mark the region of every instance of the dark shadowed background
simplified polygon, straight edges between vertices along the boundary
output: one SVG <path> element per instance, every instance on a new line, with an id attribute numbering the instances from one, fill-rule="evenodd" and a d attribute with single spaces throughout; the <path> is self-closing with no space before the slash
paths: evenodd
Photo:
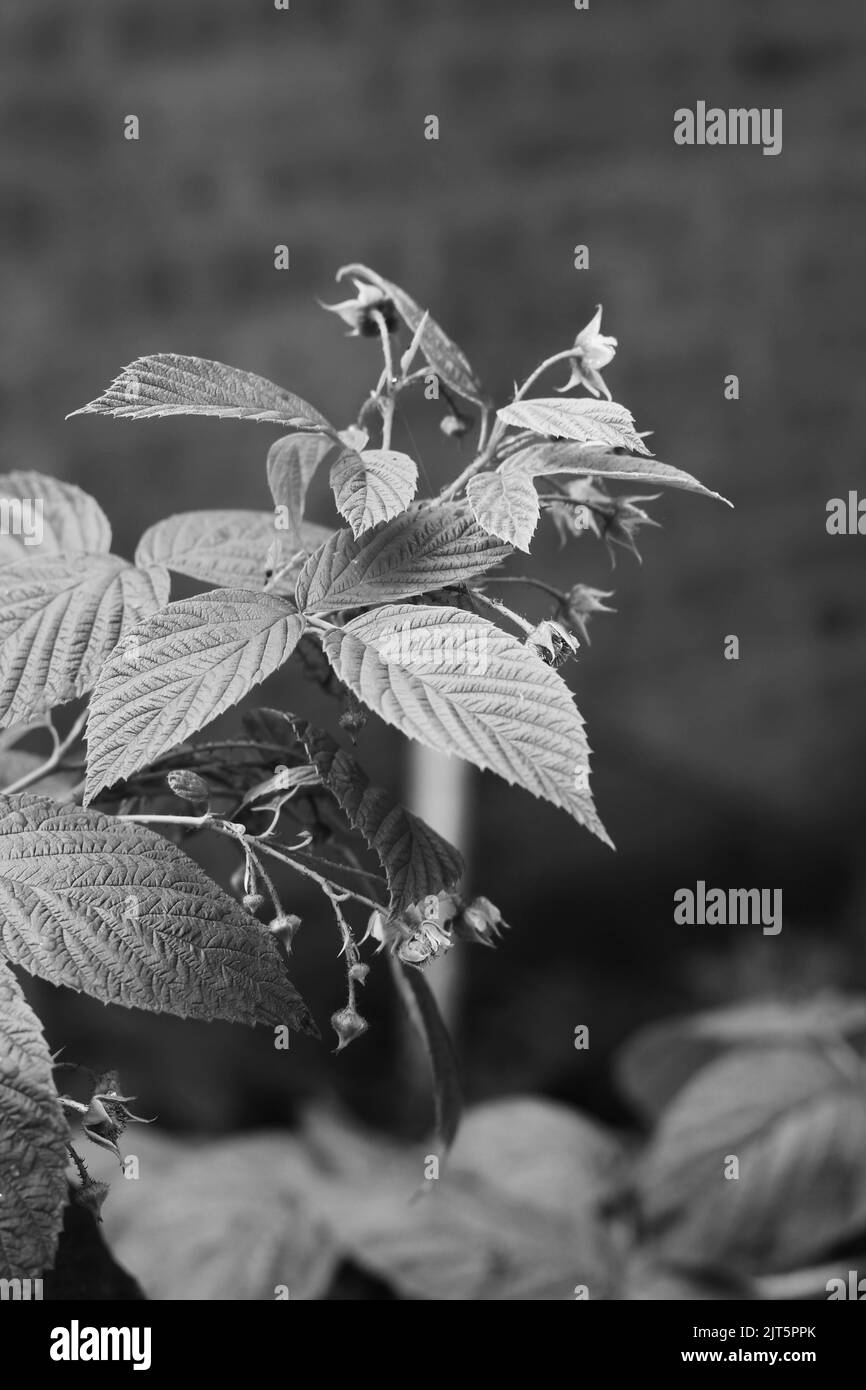
<path id="1" fill-rule="evenodd" d="M 295 0 L 286 14 L 266 0 L 5 0 L 0 21 L 2 219 L 0 385 L 2 469 L 32 468 L 74 481 L 97 496 L 115 525 L 115 549 L 129 556 L 143 528 L 174 510 L 270 505 L 262 463 L 275 430 L 246 422 L 63 420 L 139 354 L 167 350 L 231 362 L 284 384 L 345 425 L 378 371 L 376 343 L 351 341 L 315 301 L 343 298 L 332 276 L 342 262 L 361 260 L 405 286 L 457 338 L 499 403 L 542 357 L 567 346 L 600 301 L 620 348 L 605 378 L 662 457 L 734 500 L 735 510 L 669 491 L 651 509 L 664 528 L 643 533 L 643 565 L 586 537 L 559 552 L 552 527 L 544 539 L 559 581 L 615 589 L 616 615 L 598 617 L 570 677 L 595 750 L 594 798 L 619 850 L 615 856 L 554 810 L 485 776 L 472 776 L 471 886 L 497 900 L 512 927 L 496 953 L 465 948 L 457 1040 L 470 1098 L 528 1089 L 569 1100 L 608 1119 L 627 1119 L 609 1080 L 610 1051 L 645 1019 L 770 992 L 796 996 L 822 985 L 866 986 L 864 834 L 864 538 L 826 535 L 826 500 L 866 485 L 863 463 L 863 195 L 865 10 L 804 0 L 596 0 L 581 14 L 566 0 Z M 80 1061 L 117 1065 L 140 1110 L 180 1129 L 218 1131 L 290 1120 L 301 1097 L 332 1091 L 367 1119 L 410 1128 L 423 1113 L 403 1070 L 383 972 L 364 998 L 372 1032 L 339 1060 L 307 1038 L 276 1054 L 269 1035 L 126 1013 L 33 987 L 53 1044 Z M 783 108 L 783 150 L 675 147 L 673 111 L 696 103 Z M 782 888 L 785 929 L 675 926 L 671 895 L 700 878 L 720 886 Z M 297 947 L 295 977 L 323 1025 L 342 997 L 335 934 L 322 904 L 301 887 L 292 901 L 308 923 Z M 415 453 L 436 487 L 469 458 L 437 429 L 442 408 L 415 398 L 399 418 L 394 442 Z M 400 786 L 402 747 L 371 725 L 360 748 L 378 777 Z M 313 713 L 315 696 L 292 674 L 266 686 L 269 703 Z M 723 399 L 725 374 L 739 374 L 740 401 Z M 275 244 L 290 246 L 291 270 L 274 270 Z M 590 1051 L 574 1051 L 574 1027 L 590 1025 Z M 722 658 L 726 635 L 739 635 L 740 661 Z M 140 141 L 123 139 L 125 115 L 139 116 Z M 574 270 L 574 245 L 589 245 L 590 269 Z M 312 517 L 335 520 L 322 486 Z M 426 115 L 439 116 L 440 141 L 424 140 Z"/>

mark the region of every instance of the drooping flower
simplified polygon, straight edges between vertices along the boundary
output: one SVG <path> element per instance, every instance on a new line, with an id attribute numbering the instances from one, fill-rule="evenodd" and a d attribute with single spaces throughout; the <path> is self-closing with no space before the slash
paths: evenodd
<path id="1" fill-rule="evenodd" d="M 615 565 L 615 556 L 612 546 L 616 544 L 630 550 L 642 564 L 642 558 L 635 542 L 635 534 L 642 525 L 657 527 L 661 525 L 637 504 L 658 499 L 659 494 L 622 497 L 611 499 L 615 503 L 612 515 L 603 528 L 603 534 L 611 559 L 612 565 Z"/>
<path id="2" fill-rule="evenodd" d="M 602 591 L 578 583 L 567 593 L 565 608 L 569 620 L 576 628 L 589 646 L 588 623 L 590 616 L 597 612 L 614 612 L 614 610 L 603 603 L 603 599 L 613 596 L 613 591 Z"/>
<path id="3" fill-rule="evenodd" d="M 563 500 L 551 503 L 548 509 L 563 541 L 570 535 L 580 535 L 589 530 L 605 541 L 613 564 L 615 564 L 614 544 L 630 549 L 640 562 L 641 558 L 635 542 L 635 533 L 643 525 L 656 526 L 660 525 L 638 504 L 656 500 L 661 494 L 610 497 L 596 478 L 578 478 L 568 483 L 562 493 Z"/>
<path id="4" fill-rule="evenodd" d="M 120 1157 L 117 1141 L 123 1134 L 129 1123 L 153 1123 L 131 1113 L 127 1107 L 127 1102 L 133 1098 L 119 1094 L 115 1074 L 109 1072 L 99 1079 L 86 1112 L 81 1121 L 84 1132 L 91 1141 Z"/>
<path id="5" fill-rule="evenodd" d="M 443 892 L 438 895 L 429 895 L 420 904 L 408 906 L 401 914 L 389 917 L 378 911 L 371 914 L 364 940 L 371 937 L 379 942 L 378 951 L 386 947 L 403 962 L 421 968 L 440 953 L 444 954 L 454 943 L 448 926 L 461 908 L 455 895 Z"/>
<path id="6" fill-rule="evenodd" d="M 599 305 L 593 318 L 576 337 L 573 354 L 570 359 L 571 373 L 567 385 L 555 389 L 563 393 L 578 385 L 583 385 L 596 397 L 603 395 L 610 401 L 611 394 L 600 374 L 600 370 L 612 362 L 617 346 L 617 339 L 600 333 L 603 306 Z"/>
<path id="7" fill-rule="evenodd" d="M 549 510 L 563 543 L 570 536 L 580 536 L 589 531 L 598 537 L 602 534 L 599 519 L 603 522 L 607 509 L 611 508 L 612 498 L 590 477 L 574 479 L 567 484 L 563 492 L 563 501 L 551 503 Z"/>
<path id="8" fill-rule="evenodd" d="M 455 937 L 491 947 L 503 928 L 508 927 L 497 907 L 487 897 L 479 896 L 463 907 L 454 920 L 453 931 Z"/>
<path id="9" fill-rule="evenodd" d="M 553 620 L 542 620 L 527 636 L 524 644 L 535 650 L 548 665 L 555 667 L 562 665 L 570 656 L 576 654 L 579 644 L 573 634 L 561 624 Z"/>
<path id="10" fill-rule="evenodd" d="M 374 337 L 379 335 L 379 326 L 373 312 L 378 311 L 383 317 L 389 334 L 395 333 L 399 320 L 396 309 L 390 297 L 377 287 L 370 285 L 351 277 L 358 292 L 356 297 L 333 305 L 322 304 L 321 307 L 340 316 L 350 327 L 350 336 L 363 336 Z"/>

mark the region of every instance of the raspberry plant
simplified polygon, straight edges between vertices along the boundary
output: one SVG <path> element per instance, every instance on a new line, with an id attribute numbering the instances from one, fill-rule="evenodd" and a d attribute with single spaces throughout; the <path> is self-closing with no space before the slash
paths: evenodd
<path id="1" fill-rule="evenodd" d="M 82 411 L 134 419 L 186 414 L 262 421 L 283 431 L 266 456 L 273 511 L 203 510 L 168 517 L 142 535 L 133 564 L 111 553 L 111 527 L 97 502 L 72 485 L 22 470 L 3 477 L 0 495 L 42 500 L 46 530 L 39 546 L 0 536 L 0 706 L 6 786 L 0 795 L 0 927 L 5 957 L 32 974 L 117 1005 L 319 1034 L 289 974 L 293 939 L 302 924 L 273 884 L 275 862 L 315 882 L 338 926 L 347 1002 L 331 1019 L 339 1051 L 367 1030 L 357 997 L 377 956 L 386 961 L 427 1038 L 433 1062 L 441 1139 L 453 1138 L 459 1109 L 448 1042 L 422 970 L 457 940 L 492 944 L 504 923 L 492 901 L 462 896 L 460 853 L 368 777 L 354 748 L 370 711 L 414 740 L 463 759 L 551 802 L 607 844 L 611 843 L 592 799 L 584 723 L 560 672 L 609 594 L 577 583 L 567 591 L 501 567 L 530 547 L 545 513 L 565 541 L 588 533 L 633 550 L 648 498 L 612 492 L 611 483 L 667 485 L 715 496 L 688 474 L 652 458 L 627 409 L 612 401 L 600 371 L 612 360 L 617 341 L 601 333 L 601 309 L 571 345 L 544 361 L 497 411 L 463 353 L 403 290 L 362 265 L 339 271 L 354 282 L 354 296 L 330 307 L 357 336 L 379 339 L 383 367 L 355 422 L 340 430 L 308 402 L 262 378 L 212 361 L 166 354 L 137 359 Z M 132 1115 L 116 1077 L 92 1077 L 84 1101 L 60 1093 L 40 1027 L 11 972 L 3 966 L 0 1257 L 4 1274 L 30 1278 L 52 1265 L 73 1169 L 73 1199 L 99 1204 L 73 1133 L 113 1149 Z M 419 498 L 417 462 L 391 444 L 396 402 L 412 387 L 445 406 L 442 433 L 457 440 L 478 428 L 474 457 L 437 497 Z M 297 660 L 340 712 L 340 739 L 280 709 L 247 707 L 235 733 L 214 739 L 204 730 L 289 660 Z M 221 837 L 237 861 L 229 893 L 212 881 L 182 847 L 202 832 Z M 305 518 L 307 486 L 325 468 L 344 526 L 332 531 Z M 537 585 L 550 599 L 550 617 L 535 625 L 502 601 L 504 586 Z M 552 398 L 529 394 L 549 368 L 568 364 L 570 377 Z M 170 603 L 171 572 L 214 587 Z M 44 759 L 19 746 L 36 730 L 53 741 Z"/>

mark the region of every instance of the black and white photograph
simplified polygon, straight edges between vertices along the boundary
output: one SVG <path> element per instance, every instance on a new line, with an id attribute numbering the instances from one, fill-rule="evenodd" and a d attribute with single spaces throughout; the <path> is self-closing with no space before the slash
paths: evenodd
<path id="1" fill-rule="evenodd" d="M 99 1361 L 166 1375 L 173 1302 L 220 1368 L 218 1303 L 570 1301 L 574 1333 L 658 1347 L 657 1369 L 704 1362 L 828 1364 L 851 1318 L 826 1305 L 866 1300 L 866 490 L 863 287 L 866 276 L 866 10 L 829 0 L 35 0 L 2 0 L 0 46 L 0 1330 L 39 1326 L 34 1365 L 60 1379 Z M 300 1312 L 271 1307 L 240 1322 L 264 1358 L 304 1326 Z"/>

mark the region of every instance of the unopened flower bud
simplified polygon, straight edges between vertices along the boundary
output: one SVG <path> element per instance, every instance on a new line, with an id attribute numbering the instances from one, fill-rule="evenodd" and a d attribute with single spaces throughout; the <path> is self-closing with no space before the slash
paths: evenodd
<path id="1" fill-rule="evenodd" d="M 442 433 L 449 437 L 461 438 L 468 432 L 471 422 L 468 418 L 457 413 L 453 412 L 444 416 L 439 423 L 439 427 Z"/>
<path id="2" fill-rule="evenodd" d="M 192 803 L 202 803 L 206 805 L 210 797 L 210 789 L 206 781 L 197 773 L 188 769 L 182 769 L 169 772 L 166 779 L 169 787 L 173 793 L 179 797 Z"/>
<path id="3" fill-rule="evenodd" d="M 339 718 L 339 726 L 354 738 L 367 725 L 368 713 L 360 703 L 352 699 Z"/>
<path id="4" fill-rule="evenodd" d="M 495 938 L 500 934 L 501 929 L 507 927 L 498 908 L 487 897 L 479 896 L 464 908 L 455 921 L 453 927 L 454 935 L 458 938 L 493 947 Z"/>
<path id="5" fill-rule="evenodd" d="M 279 914 L 269 925 L 270 932 L 280 940 L 288 952 L 291 948 L 293 939 L 301 925 L 301 918 L 292 914 Z"/>
<path id="6" fill-rule="evenodd" d="M 246 893 L 243 898 L 243 906 L 249 911 L 255 914 L 265 905 L 265 899 L 261 893 Z"/>
<path id="7" fill-rule="evenodd" d="M 342 1009 L 335 1012 L 331 1018 L 331 1024 L 338 1036 L 338 1047 L 334 1050 L 338 1053 L 367 1031 L 369 1025 L 352 1006 L 348 1005 Z"/>

